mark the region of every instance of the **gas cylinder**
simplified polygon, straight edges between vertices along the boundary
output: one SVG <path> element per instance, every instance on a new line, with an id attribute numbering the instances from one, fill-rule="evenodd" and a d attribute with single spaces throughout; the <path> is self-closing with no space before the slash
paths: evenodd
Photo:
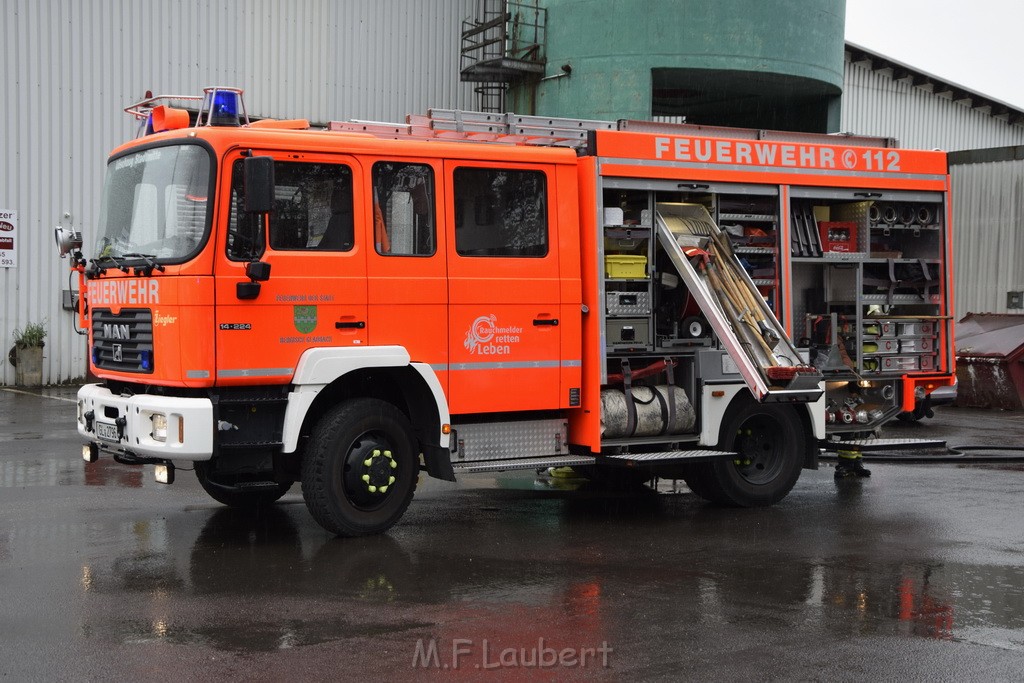
<path id="1" fill-rule="evenodd" d="M 659 385 L 654 387 L 644 386 L 634 386 L 631 390 L 633 402 L 636 412 L 636 423 L 632 433 L 628 433 L 628 417 L 627 398 L 623 389 L 605 388 L 601 393 L 602 410 L 601 419 L 603 436 L 609 438 L 632 436 L 653 436 L 663 434 L 676 434 L 686 432 L 692 429 L 696 420 L 695 412 L 685 392 L 678 386 L 672 386 L 671 400 L 674 405 L 674 415 L 671 423 L 665 429 L 669 414 L 670 394 L 668 385 Z"/>

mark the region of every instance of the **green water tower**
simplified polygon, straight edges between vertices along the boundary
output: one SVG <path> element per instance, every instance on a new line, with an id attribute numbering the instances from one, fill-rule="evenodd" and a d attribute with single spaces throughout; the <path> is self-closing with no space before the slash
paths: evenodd
<path id="1" fill-rule="evenodd" d="M 839 126 L 839 104 L 843 79 L 845 0 L 507 0 L 501 4 L 506 14 L 506 53 L 514 62 L 506 73 L 504 110 L 527 114 L 599 119 L 679 117 L 689 123 L 833 133 Z M 521 40 L 527 34 L 536 44 Z M 524 20 L 532 32 L 523 30 Z"/>

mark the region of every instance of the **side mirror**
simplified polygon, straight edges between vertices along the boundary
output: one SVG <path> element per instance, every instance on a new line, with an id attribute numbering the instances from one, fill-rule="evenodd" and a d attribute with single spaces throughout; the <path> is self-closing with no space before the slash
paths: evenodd
<path id="1" fill-rule="evenodd" d="M 271 264 L 266 262 L 258 261 L 253 261 L 246 264 L 246 276 L 255 282 L 261 282 L 269 280 L 271 271 Z"/>
<path id="2" fill-rule="evenodd" d="M 250 300 L 258 298 L 261 288 L 260 282 L 269 280 L 271 271 L 271 264 L 260 261 L 253 261 L 246 264 L 245 272 L 250 281 L 236 283 L 236 297 L 241 300 Z"/>
<path id="3" fill-rule="evenodd" d="M 273 158 L 266 156 L 250 156 L 243 160 L 244 190 L 245 199 L 244 210 L 249 213 L 263 214 L 268 213 L 273 209 L 275 180 Z"/>

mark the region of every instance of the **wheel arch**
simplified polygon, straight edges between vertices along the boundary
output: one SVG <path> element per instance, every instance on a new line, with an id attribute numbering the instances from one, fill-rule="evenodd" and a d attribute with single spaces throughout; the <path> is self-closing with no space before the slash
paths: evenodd
<path id="1" fill-rule="evenodd" d="M 803 454 L 803 468 L 817 470 L 818 466 L 818 461 L 820 450 L 818 446 L 819 440 L 824 438 L 824 394 L 818 401 L 807 403 L 780 403 L 776 405 L 792 405 L 805 438 L 805 446 Z M 731 398 L 725 410 L 721 414 L 715 434 L 719 444 L 723 443 L 725 436 L 723 430 L 737 412 L 749 409 L 750 405 L 757 403 L 752 393 L 745 387 L 741 387 Z"/>
<path id="2" fill-rule="evenodd" d="M 446 399 L 439 381 L 430 365 L 411 362 L 404 347 L 386 347 L 311 349 L 304 354 L 297 367 L 286 413 L 283 439 L 285 452 L 295 452 L 304 438 L 308 438 L 318 421 L 333 407 L 353 398 L 375 398 L 392 404 L 406 415 L 427 459 L 428 470 L 431 475 L 444 477 L 445 471 L 438 469 L 438 462 L 450 463 L 448 457 L 449 435 L 442 433 L 442 426 L 450 422 Z"/>

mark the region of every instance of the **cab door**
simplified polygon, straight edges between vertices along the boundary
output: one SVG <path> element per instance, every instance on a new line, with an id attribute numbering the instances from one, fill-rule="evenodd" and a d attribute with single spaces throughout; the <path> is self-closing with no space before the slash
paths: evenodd
<path id="1" fill-rule="evenodd" d="M 445 168 L 449 309 L 449 398 L 452 414 L 557 409 L 559 405 L 560 344 L 561 338 L 558 244 L 554 218 L 554 167 L 543 165 L 448 161 Z"/>
<path id="2" fill-rule="evenodd" d="M 374 346 L 400 345 L 409 352 L 411 361 L 429 364 L 437 376 L 444 390 L 448 390 L 448 294 L 445 235 L 438 227 L 437 184 L 442 174 L 441 163 L 436 160 L 361 158 L 370 174 L 371 181 L 365 191 L 364 205 L 372 208 L 372 245 L 367 247 L 369 317 L 367 329 L 369 343 Z"/>
<path id="3" fill-rule="evenodd" d="M 339 155 L 290 153 L 275 156 L 275 206 L 263 225 L 259 216 L 245 214 L 241 156 L 229 161 L 231 172 L 230 186 L 222 196 L 231 197 L 222 257 L 218 259 L 216 293 L 217 383 L 222 384 L 252 384 L 289 380 L 302 353 L 309 348 L 329 346 L 359 346 L 367 344 L 366 238 L 366 211 L 356 190 L 364 184 L 361 170 L 354 158 Z M 236 285 L 246 281 L 245 263 L 256 258 L 271 265 L 270 276 L 254 299 L 240 299 Z"/>

